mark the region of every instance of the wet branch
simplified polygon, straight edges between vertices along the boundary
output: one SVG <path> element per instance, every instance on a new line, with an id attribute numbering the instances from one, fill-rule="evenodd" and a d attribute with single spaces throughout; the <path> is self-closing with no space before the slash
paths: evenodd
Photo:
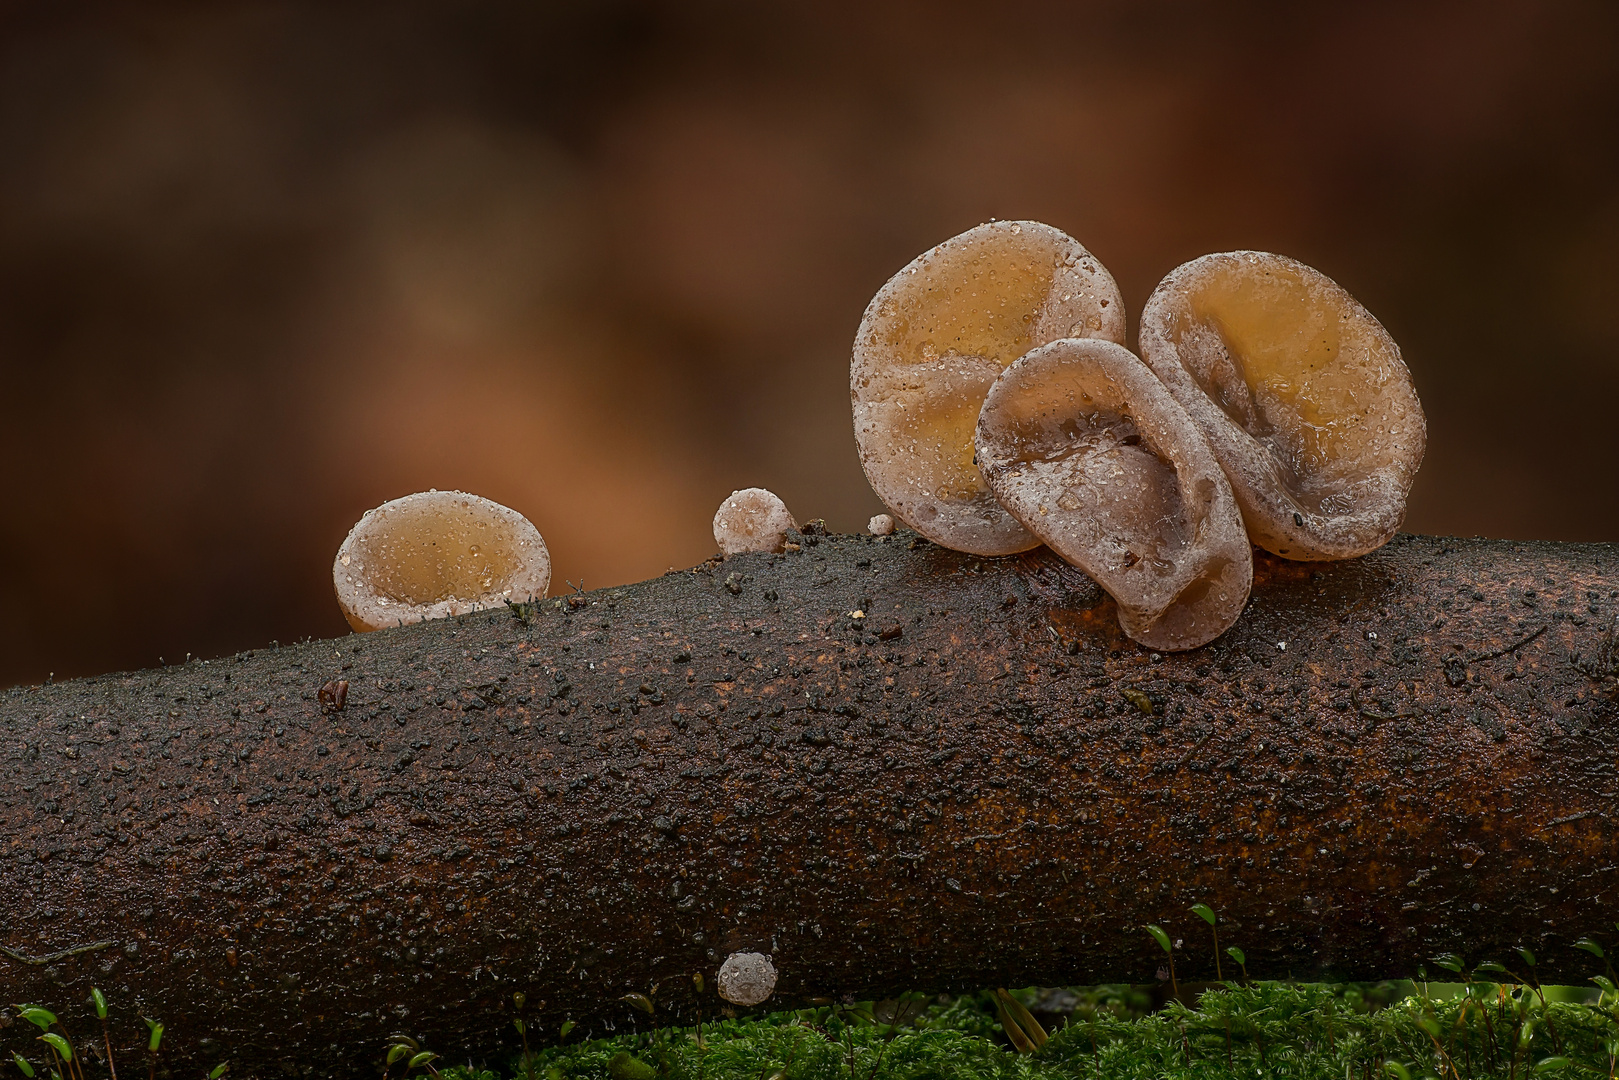
<path id="1" fill-rule="evenodd" d="M 92 986 L 167 1023 L 174 1066 L 227 1052 L 258 1067 L 368 1068 L 402 1028 L 446 1054 L 485 1050 L 514 1035 L 514 991 L 524 993 L 530 1037 L 549 1038 L 570 1017 L 585 1031 L 714 1014 L 713 973 L 731 950 L 771 952 L 782 977 L 771 1003 L 992 986 L 1152 980 L 1161 956 L 1140 926 L 1155 922 L 1186 942 L 1175 963 L 1184 980 L 1213 977 L 1211 938 L 1189 905 L 1208 903 L 1255 976 L 1393 977 L 1452 951 L 1474 963 L 1529 944 L 1545 981 L 1590 975 L 1576 938 L 1602 934 L 1619 867 L 1612 819 L 1619 726 L 1611 670 L 1616 548 L 1404 537 L 1368 558 L 1333 565 L 1259 561 L 1253 600 L 1235 629 L 1201 651 L 1155 656 L 1118 633 L 1112 601 L 1049 553 L 981 560 L 913 540 L 807 535 L 792 555 L 738 557 L 649 581 L 456 620 L 4 694 L 0 715 L 0 1000 L 52 1003 L 72 1017 Z M 653 1022 L 621 999 L 629 992 L 653 999 Z"/>

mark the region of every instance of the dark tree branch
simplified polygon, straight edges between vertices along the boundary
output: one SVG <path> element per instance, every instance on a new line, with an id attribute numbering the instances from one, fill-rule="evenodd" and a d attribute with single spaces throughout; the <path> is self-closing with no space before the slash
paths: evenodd
<path id="1" fill-rule="evenodd" d="M 456 1054 L 511 1034 L 512 992 L 523 991 L 542 1039 L 570 1016 L 589 1031 L 636 1022 L 624 993 L 652 994 L 660 1021 L 720 1005 L 692 990 L 732 949 L 772 952 L 782 977 L 773 1005 L 844 993 L 1151 979 L 1160 957 L 1140 926 L 1157 922 L 1187 941 L 1177 966 L 1192 978 L 1212 976 L 1211 940 L 1187 905 L 1204 900 L 1224 914 L 1221 941 L 1245 948 L 1254 975 L 1377 977 L 1408 974 L 1443 950 L 1477 961 L 1526 943 L 1541 956 L 1541 978 L 1582 981 L 1590 970 L 1571 941 L 1609 928 L 1619 863 L 1611 812 L 1619 782 L 1612 630 L 1619 590 L 1615 547 L 1401 538 L 1373 556 L 1334 565 L 1259 560 L 1253 600 L 1236 628 L 1204 650 L 1156 657 L 1120 636 L 1111 603 L 1082 575 L 1043 552 L 991 561 L 910 540 L 810 536 L 796 554 L 735 558 L 655 580 L 468 618 L 152 671 L 7 691 L 0 705 L 0 1002 L 39 1001 L 73 1009 L 99 984 L 129 1021 L 135 1006 L 166 1021 L 176 1055 L 193 1060 L 226 1050 L 257 1068 L 367 1069 L 394 1029 Z"/>

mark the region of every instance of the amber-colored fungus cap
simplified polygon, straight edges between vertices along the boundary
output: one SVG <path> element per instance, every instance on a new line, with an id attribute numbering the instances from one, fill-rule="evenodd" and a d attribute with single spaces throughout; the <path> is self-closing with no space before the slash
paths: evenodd
<path id="1" fill-rule="evenodd" d="M 1039 543 L 995 500 L 974 462 L 973 433 L 984 396 L 999 373 L 1030 348 L 1064 337 L 1093 337 L 1122 342 L 1126 330 L 1123 307 L 1114 279 L 1095 257 L 1065 233 L 1035 221 L 985 223 L 920 255 L 885 284 L 867 308 L 856 337 L 851 368 L 854 428 L 862 464 L 875 493 L 898 517 L 926 537 L 948 548 L 984 555 L 1007 554 L 1032 548 Z"/>
<path id="2" fill-rule="evenodd" d="M 1261 252 L 1243 251 L 1203 256 L 1174 270 L 1157 287 L 1143 310 L 1140 337 L 1143 358 L 1202 429 L 1231 482 L 1253 542 L 1281 556 L 1301 560 L 1341 559 L 1365 554 L 1391 539 L 1403 520 L 1407 496 L 1425 451 L 1426 419 L 1399 349 L 1385 329 L 1346 291 L 1318 271 L 1287 257 Z"/>
<path id="3" fill-rule="evenodd" d="M 547 549 L 537 529 L 520 513 L 486 499 L 462 492 L 434 490 L 393 500 L 366 513 L 346 537 L 334 562 L 334 582 L 338 601 L 352 628 L 359 632 L 454 615 L 544 597 L 552 570 Z"/>
<path id="4" fill-rule="evenodd" d="M 1196 424 L 1140 359 L 1119 344 L 1094 340 L 1059 340 L 1027 353 L 994 381 L 983 407 L 975 438 L 981 467 L 992 490 L 1019 521 L 1067 561 L 1081 568 L 1117 601 L 1119 624 L 1132 639 L 1159 650 L 1188 650 L 1214 639 L 1237 621 L 1252 585 L 1252 552 L 1232 490 Z"/>

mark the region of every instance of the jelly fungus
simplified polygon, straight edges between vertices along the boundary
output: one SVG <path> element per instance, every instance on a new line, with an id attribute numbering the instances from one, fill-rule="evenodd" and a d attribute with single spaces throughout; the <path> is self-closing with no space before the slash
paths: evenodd
<path id="1" fill-rule="evenodd" d="M 1202 430 L 1231 483 L 1253 542 L 1277 555 L 1300 560 L 1342 559 L 1362 555 L 1388 542 L 1403 521 L 1406 499 L 1425 450 L 1426 420 L 1400 350 L 1381 324 L 1341 287 L 1313 268 L 1277 254 L 1240 251 L 1203 256 L 1174 270 L 1157 286 L 1142 314 L 1140 338 L 1142 356 Z"/>
<path id="2" fill-rule="evenodd" d="M 895 530 L 895 522 L 893 516 L 886 514 L 880 514 L 872 517 L 868 523 L 868 529 L 871 534 L 877 536 L 885 536 L 892 535 Z"/>
<path id="3" fill-rule="evenodd" d="M 742 553 L 783 552 L 789 530 L 798 529 L 798 524 L 779 497 L 764 488 L 749 488 L 733 492 L 720 506 L 713 520 L 713 534 L 722 553 L 727 556 Z"/>
<path id="4" fill-rule="evenodd" d="M 364 514 L 339 549 L 333 568 L 337 599 L 352 628 L 360 632 L 501 606 L 503 602 L 524 602 L 546 595 L 552 568 L 546 545 L 535 527 L 519 513 L 486 499 L 462 492 L 433 490 L 392 500 Z"/>
<path id="5" fill-rule="evenodd" d="M 749 952 L 730 954 L 720 967 L 717 979 L 717 991 L 723 999 L 735 1005 L 752 1006 L 762 1003 L 772 995 L 777 981 L 777 972 L 769 955 Z"/>
<path id="6" fill-rule="evenodd" d="M 1030 351 L 1005 371 L 990 388 L 977 428 L 976 443 L 981 468 L 993 493 L 1023 525 L 1070 563 L 1080 567 L 1117 601 L 1119 624 L 1132 639 L 1157 650 L 1191 649 L 1212 640 L 1237 621 L 1252 584 L 1252 553 L 1232 490 L 1198 427 L 1143 362 L 1121 345 L 1099 340 L 1060 340 Z"/>
<path id="7" fill-rule="evenodd" d="M 918 257 L 883 286 L 867 308 L 855 339 L 851 371 L 854 427 L 862 465 L 875 493 L 901 520 L 942 546 L 983 555 L 1010 554 L 1039 544 L 994 498 L 974 461 L 973 434 L 985 393 L 1002 370 L 1032 348 L 1060 338 L 1125 339 L 1125 317 L 1117 286 L 1102 264 L 1075 240 L 1047 224 L 1024 222 L 992 222 L 965 232 Z"/>

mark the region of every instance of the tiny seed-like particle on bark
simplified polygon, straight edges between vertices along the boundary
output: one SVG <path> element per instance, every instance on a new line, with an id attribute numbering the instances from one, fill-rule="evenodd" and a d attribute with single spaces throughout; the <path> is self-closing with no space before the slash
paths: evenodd
<path id="1" fill-rule="evenodd" d="M 1407 497 L 1425 451 L 1426 419 L 1399 349 L 1382 325 L 1344 289 L 1317 270 L 1289 258 L 1263 252 L 1241 251 L 1203 256 L 1172 271 L 1157 287 L 1143 310 L 1140 337 L 1143 358 L 1200 427 L 1230 480 L 1253 543 L 1284 557 L 1303 561 L 1359 557 L 1389 541 L 1403 521 Z"/>
<path id="2" fill-rule="evenodd" d="M 1005 507 L 1061 557 L 1084 570 L 1117 601 L 1119 624 L 1131 638 L 1154 649 L 1185 650 L 1210 642 L 1234 623 L 1246 603 L 1252 583 L 1252 553 L 1232 490 L 1197 426 L 1141 360 L 1122 346 L 1107 341 L 1066 339 L 1032 350 L 1007 369 L 988 391 L 975 441 L 986 481 Z"/>
<path id="3" fill-rule="evenodd" d="M 761 953 L 747 952 L 730 954 L 720 967 L 717 978 L 717 991 L 723 999 L 735 1005 L 752 1006 L 762 1003 L 772 995 L 777 981 L 777 972 L 770 956 Z"/>
<path id="4" fill-rule="evenodd" d="M 340 547 L 332 569 L 337 600 L 352 628 L 359 632 L 499 607 L 505 602 L 522 603 L 546 596 L 551 572 L 550 556 L 541 535 L 523 515 L 489 500 L 463 492 L 430 490 L 387 502 L 363 515 Z"/>
<path id="5" fill-rule="evenodd" d="M 773 493 L 764 488 L 749 488 L 733 492 L 720 506 L 713 520 L 713 533 L 721 552 L 726 556 L 743 553 L 781 552 L 785 549 L 787 533 L 798 528 L 798 524 L 781 499 Z"/>
<path id="6" fill-rule="evenodd" d="M 902 521 L 942 546 L 982 555 L 1010 554 L 1037 546 L 1038 540 L 996 501 L 974 461 L 973 432 L 986 391 L 1004 368 L 1032 348 L 1060 338 L 1079 337 L 1123 341 L 1125 332 L 1123 305 L 1116 284 L 1102 264 L 1074 239 L 1046 224 L 1026 222 L 990 222 L 950 239 L 913 260 L 881 288 L 865 311 L 852 352 L 851 377 L 854 428 L 862 465 L 875 493 Z"/>
<path id="7" fill-rule="evenodd" d="M 349 684 L 347 680 L 330 680 L 321 686 L 317 692 L 317 698 L 323 710 L 327 712 L 339 712 L 345 707 Z"/>

